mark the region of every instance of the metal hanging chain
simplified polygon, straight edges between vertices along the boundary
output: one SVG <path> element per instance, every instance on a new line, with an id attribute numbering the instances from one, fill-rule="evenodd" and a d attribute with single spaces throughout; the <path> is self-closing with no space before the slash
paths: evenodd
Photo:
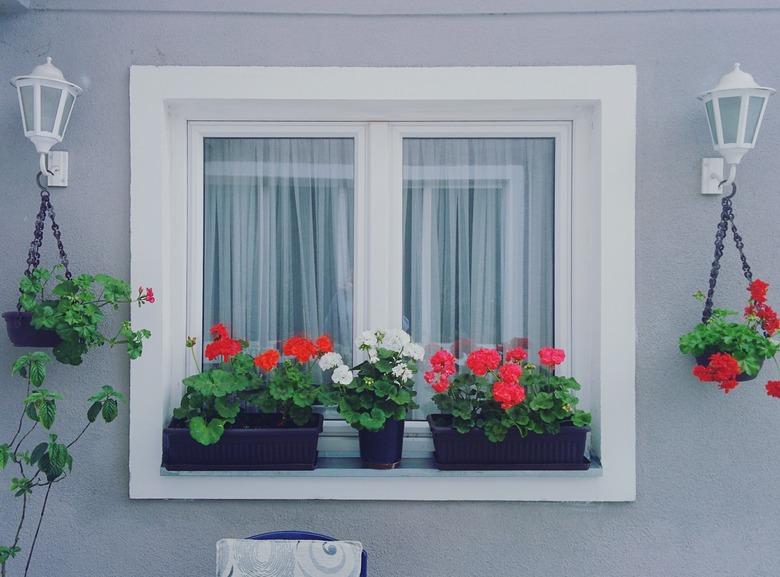
<path id="1" fill-rule="evenodd" d="M 708 291 L 702 316 L 702 323 L 706 322 L 712 317 L 714 294 L 720 269 L 720 259 L 723 255 L 725 237 L 730 227 L 741 262 L 743 274 L 748 283 L 752 282 L 752 272 L 744 251 L 744 242 L 735 225 L 732 200 L 737 191 L 736 183 L 732 183 L 732 193 L 722 199 L 722 206 L 721 219 L 717 227 L 714 256 L 710 275 Z"/>
<path id="2" fill-rule="evenodd" d="M 65 278 L 71 281 L 72 275 L 69 269 L 69 261 L 62 241 L 60 228 L 55 219 L 56 215 L 51 200 L 49 191 L 41 180 L 43 173 L 39 172 L 36 179 L 40 189 L 41 203 L 35 220 L 34 237 L 28 250 L 27 267 L 24 274 L 28 277 L 37 269 L 40 263 L 40 249 L 43 243 L 43 235 L 45 227 L 47 214 L 51 222 L 51 229 L 57 244 L 60 262 L 63 266 L 65 270 Z M 17 306 L 18 310 L 21 310 L 21 301 Z"/>

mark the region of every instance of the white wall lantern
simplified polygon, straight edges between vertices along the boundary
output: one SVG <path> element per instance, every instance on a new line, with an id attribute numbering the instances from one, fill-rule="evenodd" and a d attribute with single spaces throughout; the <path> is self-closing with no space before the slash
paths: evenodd
<path id="1" fill-rule="evenodd" d="M 83 92 L 80 87 L 65 80 L 62 72 L 52 64 L 52 58 L 47 56 L 46 63 L 36 66 L 29 75 L 16 77 L 11 80 L 11 85 L 16 86 L 25 136 L 34 144 L 40 156 L 40 167 L 42 174 L 50 173 L 47 167 L 46 158 L 52 146 L 62 141 L 65 133 L 75 100 Z"/>
<path id="2" fill-rule="evenodd" d="M 736 63 L 733 70 L 723 76 L 717 86 L 698 97 L 704 102 L 714 150 L 722 156 L 729 168 L 729 174 L 725 182 L 729 184 L 733 183 L 737 166 L 745 154 L 754 147 L 761 125 L 768 98 L 776 91 L 772 88 L 762 87 L 757 84 L 751 75 L 740 69 L 740 64 Z"/>

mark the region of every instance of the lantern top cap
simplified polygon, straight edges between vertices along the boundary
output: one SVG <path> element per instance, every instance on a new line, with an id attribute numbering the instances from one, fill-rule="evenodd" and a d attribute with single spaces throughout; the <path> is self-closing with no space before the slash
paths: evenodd
<path id="1" fill-rule="evenodd" d="M 65 78 L 61 70 L 53 64 L 51 56 L 48 56 L 45 63 L 36 66 L 29 75 L 14 77 L 11 81 L 11 85 L 18 86 L 18 81 L 27 79 L 52 81 L 64 84 L 70 87 L 77 95 L 81 94 L 82 90 L 79 86 L 65 80 Z"/>
<path id="2" fill-rule="evenodd" d="M 772 95 L 775 91 L 774 89 L 760 86 L 754 79 L 752 75 L 742 70 L 740 63 L 736 62 L 734 66 L 733 70 L 722 76 L 716 87 L 700 95 L 702 99 L 714 93 L 730 90 L 756 90 L 765 91 Z"/>

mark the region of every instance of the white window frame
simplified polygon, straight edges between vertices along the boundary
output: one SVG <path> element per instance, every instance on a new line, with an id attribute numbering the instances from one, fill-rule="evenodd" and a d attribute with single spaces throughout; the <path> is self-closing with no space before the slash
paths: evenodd
<path id="1" fill-rule="evenodd" d="M 477 500 L 623 501 L 635 499 L 634 176 L 636 76 L 634 66 L 397 69 L 371 68 L 149 67 L 131 67 L 131 280 L 136 285 L 154 286 L 160 297 L 155 305 L 132 310 L 132 321 L 154 332 L 142 358 L 131 363 L 130 490 L 131 498 Z M 399 158 L 403 134 L 433 135 L 452 130 L 461 135 L 466 121 L 488 134 L 515 129 L 501 123 L 524 122 L 547 129 L 558 124 L 571 128 L 571 147 L 569 161 L 571 212 L 556 210 L 556 230 L 571 232 L 563 244 L 556 238 L 556 262 L 568 269 L 569 284 L 556 282 L 556 302 L 570 308 L 564 327 L 555 326 L 558 344 L 570 343 L 571 374 L 592 384 L 593 442 L 603 467 L 590 476 L 567 473 L 483 475 L 424 474 L 331 475 L 162 475 L 160 469 L 162 427 L 177 399 L 174 391 L 188 370 L 183 343 L 195 309 L 202 309 L 200 289 L 187 280 L 192 254 L 202 254 L 202 247 L 189 242 L 187 229 L 200 223 L 188 188 L 196 177 L 188 163 L 191 128 L 214 120 L 244 122 L 247 132 L 258 128 L 250 123 L 276 123 L 280 131 L 297 127 L 305 135 L 314 121 L 355 129 L 342 123 L 370 121 L 358 137 L 386 143 L 386 162 L 369 162 L 364 177 L 369 202 L 387 202 L 386 211 L 370 210 L 391 218 L 356 220 L 356 252 L 368 235 L 399 240 L 383 251 L 391 261 L 402 261 L 401 235 L 392 226 L 401 222 L 400 171 L 392 169 L 389 159 Z M 397 324 L 402 306 L 399 276 L 384 293 L 386 303 L 362 302 L 356 289 L 356 320 L 368 327 Z M 355 271 L 357 282 L 368 284 L 387 281 L 381 259 L 368 259 L 362 253 L 362 272 Z M 562 247 L 571 247 L 571 258 L 560 263 Z M 361 202 L 356 179 L 356 212 Z M 388 191 L 383 197 L 367 191 Z M 329 436 L 344 435 L 334 429 Z"/>

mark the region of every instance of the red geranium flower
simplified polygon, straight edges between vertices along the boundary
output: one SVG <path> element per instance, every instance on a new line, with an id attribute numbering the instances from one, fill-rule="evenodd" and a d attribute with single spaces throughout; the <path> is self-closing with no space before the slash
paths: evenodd
<path id="1" fill-rule="evenodd" d="M 772 380 L 767 383 L 765 387 L 768 395 L 773 397 L 780 398 L 780 381 L 776 380 Z"/>
<path id="2" fill-rule="evenodd" d="M 449 376 L 457 372 L 454 356 L 447 350 L 441 349 L 431 356 L 430 361 L 433 372 Z"/>
<path id="3" fill-rule="evenodd" d="M 152 288 L 146 288 L 145 294 L 144 297 L 145 302 L 150 303 L 155 303 L 156 299 L 155 298 L 154 293 Z"/>
<path id="4" fill-rule="evenodd" d="M 268 349 L 254 358 L 254 364 L 266 372 L 271 371 L 277 364 L 280 358 L 279 352 L 275 349 Z"/>
<path id="5" fill-rule="evenodd" d="M 475 375 L 482 376 L 495 369 L 501 364 L 501 357 L 497 350 L 493 349 L 483 349 L 474 350 L 467 358 L 466 364 Z"/>
<path id="6" fill-rule="evenodd" d="M 720 388 L 727 393 L 737 387 L 739 383 L 735 378 L 741 373 L 741 369 L 737 360 L 731 355 L 727 353 L 715 353 L 709 357 L 708 365 L 696 365 L 693 369 L 693 373 L 700 381 L 707 382 L 720 382 Z"/>
<path id="7" fill-rule="evenodd" d="M 283 351 L 286 356 L 293 356 L 301 363 L 307 362 L 317 355 L 317 346 L 310 340 L 304 337 L 298 336 L 292 336 L 283 344 Z"/>
<path id="8" fill-rule="evenodd" d="M 213 336 L 215 340 L 222 338 L 229 338 L 229 334 L 227 329 L 222 323 L 218 323 L 213 325 L 210 330 L 210 334 Z"/>
<path id="9" fill-rule="evenodd" d="M 506 363 L 499 368 L 499 376 L 500 380 L 509 383 L 516 383 L 522 374 L 523 370 L 521 366 L 517 364 L 511 363 Z"/>
<path id="10" fill-rule="evenodd" d="M 751 298 L 754 302 L 762 304 L 765 303 L 767 291 L 769 287 L 769 284 L 759 279 L 754 279 L 750 284 L 748 288 L 751 294 Z"/>
<path id="11" fill-rule="evenodd" d="M 205 357 L 210 360 L 213 360 L 220 356 L 222 357 L 222 362 L 227 362 L 234 356 L 241 352 L 242 348 L 240 341 L 229 338 L 218 338 L 206 346 L 204 353 Z"/>
<path id="12" fill-rule="evenodd" d="M 502 381 L 496 381 L 493 386 L 493 399 L 500 403 L 502 409 L 507 410 L 522 402 L 525 398 L 525 389 L 521 386 L 515 383 L 510 383 Z"/>
<path id="13" fill-rule="evenodd" d="M 723 390 L 727 394 L 738 386 L 739 382 L 733 379 L 731 380 L 722 381 L 719 385 L 719 388 Z"/>
<path id="14" fill-rule="evenodd" d="M 328 334 L 323 334 L 316 339 L 315 343 L 318 353 L 323 354 L 333 351 L 333 343 L 331 339 Z"/>
<path id="15" fill-rule="evenodd" d="M 565 350 L 549 347 L 544 348 L 540 349 L 538 353 L 541 364 L 549 367 L 553 367 L 562 363 L 565 359 Z"/>
<path id="16" fill-rule="evenodd" d="M 445 375 L 441 375 L 438 380 L 430 384 L 436 393 L 443 393 L 448 389 L 450 384 L 448 379 Z"/>
<path id="17" fill-rule="evenodd" d="M 519 362 L 527 359 L 528 355 L 525 349 L 521 347 L 517 347 L 508 351 L 505 356 L 505 362 Z"/>

